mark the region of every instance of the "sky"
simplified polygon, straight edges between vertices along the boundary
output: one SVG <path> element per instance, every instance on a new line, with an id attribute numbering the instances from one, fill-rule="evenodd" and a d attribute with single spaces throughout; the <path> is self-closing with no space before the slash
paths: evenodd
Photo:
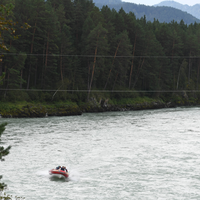
<path id="1" fill-rule="evenodd" d="M 121 1 L 128 2 L 129 2 L 137 4 L 142 4 L 150 6 L 157 4 L 163 1 L 166 1 L 164 0 L 123 0 Z M 183 4 L 183 5 L 186 4 L 190 6 L 192 6 L 196 4 L 200 4 L 200 0 L 173 0 L 176 2 Z"/>

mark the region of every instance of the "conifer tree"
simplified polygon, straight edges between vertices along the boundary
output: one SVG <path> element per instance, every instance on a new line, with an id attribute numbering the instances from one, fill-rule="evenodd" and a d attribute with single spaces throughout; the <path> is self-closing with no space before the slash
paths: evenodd
<path id="1" fill-rule="evenodd" d="M 123 31 L 123 32 L 117 35 L 116 36 L 114 40 L 115 41 L 114 46 L 111 47 L 111 50 L 113 50 L 112 54 L 114 54 L 114 55 L 111 66 L 109 66 L 109 70 L 106 82 L 104 88 L 105 89 L 106 89 L 108 85 L 113 89 L 115 87 L 117 79 L 118 81 L 119 79 L 119 85 L 124 86 L 126 81 L 127 71 L 130 63 L 131 51 L 132 45 L 130 44 L 130 40 L 128 36 L 128 32 L 127 31 Z M 111 82 L 110 86 L 109 83 L 109 82 Z"/>
<path id="2" fill-rule="evenodd" d="M 2 59 L 4 55 L 1 53 L 4 53 L 9 50 L 8 45 L 6 43 L 5 39 L 5 35 L 7 36 L 14 35 L 14 39 L 16 37 L 15 34 L 15 29 L 14 27 L 15 23 L 11 20 L 13 19 L 8 18 L 8 17 L 12 11 L 13 7 L 14 7 L 13 4 L 7 4 L 5 5 L 1 4 L 0 7 L 0 80 L 1 84 L 3 83 L 2 81 L 5 77 L 5 71 L 3 70 L 2 63 L 3 59 Z M 6 33 L 6 34 L 3 33 L 7 32 Z"/>
<path id="3" fill-rule="evenodd" d="M 11 146 L 6 147 L 6 148 L 2 146 L 0 146 L 0 161 L 4 161 L 4 157 L 9 154 L 9 149 L 10 151 Z M 2 123 L 4 124 L 0 124 L 0 143 L 1 141 L 1 136 L 5 130 L 5 125 L 6 127 L 7 123 Z M 3 190 L 6 186 L 4 183 L 0 183 L 0 191 Z M 2 177 L 3 176 L 0 176 L 0 180 Z"/>
<path id="4" fill-rule="evenodd" d="M 44 55 L 44 61 L 42 71 L 41 84 L 42 82 L 42 88 L 51 88 L 51 89 L 55 88 L 54 84 L 58 79 L 57 67 L 58 65 L 58 58 L 60 57 L 54 56 L 59 54 L 58 40 L 59 30 L 59 23 L 58 18 L 56 14 L 56 12 L 52 6 L 48 1 L 45 6 L 45 14 L 44 39 L 43 43 L 44 47 L 43 49 Z"/>
<path id="5" fill-rule="evenodd" d="M 107 52 L 108 46 L 106 35 L 107 34 L 107 30 L 103 27 L 101 23 L 99 23 L 90 33 L 87 38 L 85 49 L 86 56 L 87 55 L 94 55 L 93 61 L 91 62 L 90 62 L 89 66 L 91 66 L 91 67 L 88 74 L 89 75 L 89 79 L 88 98 L 89 98 L 90 93 L 91 89 L 94 79 L 94 74 L 96 67 L 99 63 L 99 67 L 98 71 L 100 71 L 104 68 L 100 68 L 103 66 L 100 63 L 104 61 L 104 58 L 100 57 L 97 60 L 97 56 L 100 55 L 101 55 L 105 52 Z"/>

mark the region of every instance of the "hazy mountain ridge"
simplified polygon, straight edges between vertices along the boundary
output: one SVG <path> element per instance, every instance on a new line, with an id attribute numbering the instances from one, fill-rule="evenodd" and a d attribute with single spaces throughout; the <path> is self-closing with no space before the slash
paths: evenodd
<path id="1" fill-rule="evenodd" d="M 164 1 L 158 4 L 154 5 L 155 7 L 166 6 L 175 8 L 181 10 L 190 14 L 199 19 L 200 19 L 200 4 L 197 4 L 193 6 L 186 5 L 186 4 L 184 5 L 174 1 Z"/>
<path id="2" fill-rule="evenodd" d="M 180 22 L 183 18 L 184 23 L 187 24 L 196 23 L 194 22 L 200 23 L 200 19 L 198 19 L 190 14 L 186 12 L 172 7 L 160 6 L 149 6 L 138 4 L 133 3 L 123 2 L 120 0 L 114 1 L 116 0 L 107 0 L 109 1 L 103 0 L 93 0 L 96 6 L 100 8 L 101 9 L 104 5 L 108 5 L 109 8 L 112 9 L 114 8 L 117 11 L 123 8 L 125 12 L 130 13 L 128 12 L 133 12 L 136 16 L 136 18 L 140 18 L 146 16 L 147 21 L 149 21 L 153 22 L 155 18 L 155 20 L 157 20 L 162 23 L 162 22 L 169 23 L 174 20 L 175 21 Z"/>
<path id="3" fill-rule="evenodd" d="M 94 3 L 103 4 L 103 5 L 114 4 L 120 4 L 123 2 L 120 0 L 93 0 Z"/>

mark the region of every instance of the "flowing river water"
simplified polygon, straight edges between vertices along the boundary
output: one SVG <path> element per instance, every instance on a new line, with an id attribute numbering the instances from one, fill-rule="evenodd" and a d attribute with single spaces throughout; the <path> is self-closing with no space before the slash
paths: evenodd
<path id="1" fill-rule="evenodd" d="M 14 118 L 6 119 L 1 117 L 0 122 L 9 122 L 2 137 L 2 142 L 0 146 L 12 146 L 9 155 L 5 157 L 5 161 L 0 163 L 0 174 L 3 175 L 2 181 L 8 185 L 6 193 L 15 196 L 25 197 L 26 200 L 38 200 L 95 199 L 104 199 L 108 200 L 125 199 L 147 200 L 164 199 L 200 199 L 200 107 L 188 108 L 180 108 L 123 112 L 86 113 L 81 116 L 61 117 L 33 118 L 20 119 Z M 68 179 L 53 179 L 47 172 L 58 165 L 65 165 L 68 169 L 70 174 Z"/>

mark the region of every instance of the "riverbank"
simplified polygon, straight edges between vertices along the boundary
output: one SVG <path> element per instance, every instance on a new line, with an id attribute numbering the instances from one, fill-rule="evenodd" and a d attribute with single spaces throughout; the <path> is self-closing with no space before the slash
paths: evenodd
<path id="1" fill-rule="evenodd" d="M 85 103 L 83 102 L 79 103 L 70 101 L 60 102 L 53 102 L 49 103 L 45 102 L 41 103 L 35 102 L 17 102 L 13 103 L 9 102 L 0 102 L 0 113 L 1 117 L 6 118 L 29 118 L 38 117 L 59 116 L 67 116 L 80 115 L 87 112 L 98 112 L 121 111 L 131 111 L 138 110 L 153 109 L 170 108 L 180 106 L 195 106 L 200 105 L 200 101 L 197 99 L 191 98 L 193 99 L 179 98 L 174 98 L 173 101 L 168 101 L 166 102 L 160 99 L 156 99 L 145 97 L 138 97 L 136 98 L 126 98 L 115 100 L 117 99 L 101 99 L 91 98 L 89 102 Z"/>

